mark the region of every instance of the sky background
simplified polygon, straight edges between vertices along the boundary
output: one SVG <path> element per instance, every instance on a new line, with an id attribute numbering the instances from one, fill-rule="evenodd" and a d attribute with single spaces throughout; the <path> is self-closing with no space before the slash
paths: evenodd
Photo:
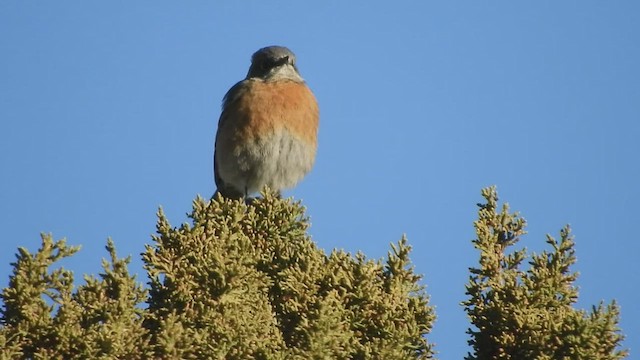
<path id="1" fill-rule="evenodd" d="M 537 253 L 546 249 L 545 234 L 557 235 L 562 226 L 570 223 L 576 237 L 579 309 L 616 298 L 622 309 L 621 326 L 634 358 L 640 346 L 640 296 L 638 276 L 640 204 L 640 1 L 451 1 L 347 2 L 334 0 L 318 2 L 286 1 L 197 1 L 182 3 L 165 1 L 53 2 L 0 1 L 0 286 L 6 286 L 18 245 L 34 251 L 40 246 L 40 231 L 82 246 L 82 251 L 62 264 L 78 274 L 100 272 L 107 237 L 113 237 L 120 256 L 133 255 L 131 270 L 146 282 L 139 255 L 155 230 L 155 211 L 161 205 L 174 226 L 184 222 L 197 193 L 208 198 L 213 192 L 213 143 L 222 98 L 228 88 L 245 76 L 254 50 L 274 44 L 287 46 L 297 54 L 299 69 L 318 99 L 322 111 L 316 167 L 299 186 L 285 194 L 302 200 L 312 221 L 311 235 L 321 248 L 364 252 L 369 258 L 385 258 L 390 244 L 406 233 L 413 248 L 412 258 L 439 317 L 428 339 L 436 344 L 439 359 L 461 359 L 468 351 L 466 330 L 469 325 L 462 307 L 469 268 L 477 264 L 478 254 L 471 243 L 481 187 L 497 184 L 500 197 L 527 218 L 529 233 L 520 244 Z"/>

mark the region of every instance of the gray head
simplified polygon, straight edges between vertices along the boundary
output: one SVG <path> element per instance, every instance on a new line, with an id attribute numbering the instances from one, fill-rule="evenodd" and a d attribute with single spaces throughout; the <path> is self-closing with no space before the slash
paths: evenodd
<path id="1" fill-rule="evenodd" d="M 272 81 L 286 79 L 296 81 L 303 81 L 297 70 L 295 54 L 287 48 L 280 46 L 268 46 L 257 51 L 253 54 L 251 66 L 247 75 L 247 79 L 252 78 L 259 78 L 268 81 Z"/>

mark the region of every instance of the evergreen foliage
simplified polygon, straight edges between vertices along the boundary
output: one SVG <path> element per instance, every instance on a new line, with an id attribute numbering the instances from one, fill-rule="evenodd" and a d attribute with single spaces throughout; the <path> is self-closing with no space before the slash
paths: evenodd
<path id="1" fill-rule="evenodd" d="M 507 252 L 525 232 L 526 221 L 516 213 L 510 213 L 508 205 L 504 204 L 498 213 L 496 187 L 490 187 L 481 192 L 487 203 L 479 205 L 479 218 L 474 224 L 477 237 L 473 242 L 480 253 L 480 268 L 472 268 L 469 282 L 466 287 L 469 298 L 463 303 L 474 327 L 468 331 L 473 352 L 467 356 L 466 360 L 505 359 L 587 359 L 591 360 L 620 359 L 627 355 L 626 350 L 617 350 L 623 338 L 618 327 L 619 309 L 615 302 L 605 306 L 601 303 L 589 312 L 572 308 L 578 297 L 578 290 L 573 284 L 578 275 L 569 269 L 575 262 L 574 242 L 568 226 L 561 230 L 559 241 L 547 235 L 547 242 L 553 250 L 531 255 L 528 270 L 521 270 L 521 264 L 528 257 L 525 249 Z"/>
<path id="2" fill-rule="evenodd" d="M 0 295 L 0 359 L 432 359 L 435 353 L 426 338 L 434 321 L 434 313 L 418 275 L 414 273 L 409 259 L 410 247 L 404 237 L 391 247 L 385 262 L 335 250 L 326 255 L 307 235 L 308 220 L 300 203 L 283 200 L 267 192 L 250 204 L 218 198 L 208 201 L 198 198 L 194 201 L 189 223 L 173 228 L 160 209 L 158 214 L 157 233 L 142 255 L 149 281 L 145 288 L 128 271 L 129 258 L 118 258 L 112 240 L 107 241 L 108 260 L 103 260 L 103 272 L 97 276 L 85 276 L 83 284 L 74 288 L 73 272 L 54 266 L 56 262 L 80 250 L 43 234 L 41 248 L 34 254 L 20 247 L 8 285 Z M 529 256 L 525 250 L 509 251 L 525 232 L 525 220 L 516 213 L 510 213 L 506 204 L 498 211 L 496 188 L 486 188 L 481 192 L 487 202 L 479 205 L 479 216 L 475 224 L 477 238 L 472 242 L 480 252 L 479 267 L 472 269 L 463 305 L 471 320 L 468 360 L 507 359 L 622 359 L 628 352 L 619 348 L 624 337 L 618 327 L 619 309 L 615 302 L 597 305 L 589 312 L 573 309 L 579 293 L 573 284 L 578 276 L 569 269 L 575 263 L 574 243 L 568 227 L 561 230 L 560 239 L 546 238 L 552 250 Z M 530 266 L 524 271 L 521 265 L 528 257 Z"/>
<path id="3" fill-rule="evenodd" d="M 14 270 L 7 288 L 2 293 L 3 307 L 0 320 L 0 359 L 94 359 L 111 358 L 141 359 L 150 356 L 146 330 L 142 326 L 143 310 L 137 306 L 145 300 L 147 291 L 128 274 L 127 265 L 130 259 L 117 259 L 112 240 L 108 240 L 107 247 L 112 262 L 103 261 L 103 272 L 99 278 L 85 276 L 85 284 L 74 290 L 72 272 L 61 268 L 50 271 L 50 266 L 57 261 L 78 251 L 79 247 L 68 247 L 64 240 L 54 241 L 50 235 L 42 235 L 42 247 L 34 254 L 23 248 L 19 249 L 16 262 L 12 263 Z"/>
<path id="4" fill-rule="evenodd" d="M 50 235 L 42 236 L 42 248 L 34 254 L 20 248 L 8 288 L 2 292 L 3 307 L 0 319 L 0 359 L 43 359 L 47 358 L 82 359 L 118 358 L 219 359 L 428 359 L 433 357 L 432 347 L 425 338 L 434 320 L 433 310 L 409 260 L 410 248 L 405 238 L 392 245 L 386 262 L 369 260 L 362 254 L 351 255 L 342 251 L 334 251 L 328 255 L 316 247 L 306 233 L 308 221 L 300 204 L 266 194 L 249 205 L 219 198 L 208 201 L 195 199 L 190 223 L 173 229 L 161 210 L 158 215 L 157 235 L 142 255 L 149 278 L 149 289 L 144 289 L 127 270 L 128 259 L 118 259 L 110 239 L 106 247 L 112 260 L 103 262 L 104 271 L 98 278 L 85 276 L 85 283 L 74 290 L 72 272 L 62 269 L 49 269 L 56 261 L 77 251 L 62 241 L 54 242 Z"/>

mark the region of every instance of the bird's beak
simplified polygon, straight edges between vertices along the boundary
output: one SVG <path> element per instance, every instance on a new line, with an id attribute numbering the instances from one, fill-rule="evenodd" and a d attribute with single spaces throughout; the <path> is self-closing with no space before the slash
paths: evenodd
<path id="1" fill-rule="evenodd" d="M 284 57 L 280 59 L 277 61 L 277 65 L 281 66 L 282 65 L 288 64 L 289 62 L 289 56 L 284 56 Z"/>

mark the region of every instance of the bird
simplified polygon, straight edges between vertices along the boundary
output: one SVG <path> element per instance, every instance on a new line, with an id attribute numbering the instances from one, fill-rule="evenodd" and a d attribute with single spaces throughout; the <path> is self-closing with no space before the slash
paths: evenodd
<path id="1" fill-rule="evenodd" d="M 319 122 L 319 108 L 316 98 L 298 71 L 295 54 L 284 46 L 268 46 L 258 50 L 252 55 L 250 67 L 245 78 L 232 86 L 224 96 L 214 144 L 214 178 L 217 189 L 213 197 L 218 194 L 231 199 L 249 198 L 251 194 L 261 191 L 265 185 L 279 194 L 282 190 L 294 187 L 313 167 L 317 150 L 317 137 Z"/>

